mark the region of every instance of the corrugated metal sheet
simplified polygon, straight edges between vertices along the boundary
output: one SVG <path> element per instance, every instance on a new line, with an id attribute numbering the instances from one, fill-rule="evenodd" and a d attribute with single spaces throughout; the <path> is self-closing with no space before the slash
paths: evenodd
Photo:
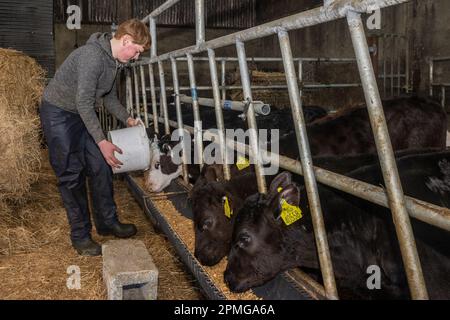
<path id="1" fill-rule="evenodd" d="M 7 48 L 11 48 L 22 51 L 36 59 L 47 71 L 50 78 L 54 73 L 55 63 L 55 57 L 53 37 L 53 2 L 46 0 L 23 0 L 19 2 L 12 0 L 0 0 L 0 47 Z"/>
<path id="2" fill-rule="evenodd" d="M 256 14 L 255 10 L 256 6 L 256 0 L 205 0 L 205 10 L 207 18 L 206 22 L 206 26 L 210 28 L 231 28 L 242 29 L 249 28 L 255 25 Z M 157 24 L 168 25 L 194 26 L 195 20 L 195 5 L 193 0 L 182 0 L 164 13 L 157 19 Z M 135 17 L 143 18 L 155 9 L 165 2 L 165 0 L 157 0 L 153 1 L 141 0 L 135 0 L 133 3 L 133 13 Z"/>
<path id="3" fill-rule="evenodd" d="M 257 0 L 205 0 L 207 20 L 207 27 L 214 28 L 231 28 L 242 29 L 251 27 L 255 25 L 256 14 L 255 9 Z M 110 24 L 119 21 L 118 16 L 118 0 L 55 0 L 55 21 L 59 23 L 65 23 L 67 16 L 66 10 L 69 5 L 79 5 L 82 10 L 82 23 L 105 23 Z M 194 0 L 182 0 L 160 16 L 156 22 L 160 25 L 185 26 L 194 26 L 195 17 Z M 156 8 L 162 4 L 167 0 L 132 0 L 133 11 L 133 17 L 139 18 L 143 18 Z"/>

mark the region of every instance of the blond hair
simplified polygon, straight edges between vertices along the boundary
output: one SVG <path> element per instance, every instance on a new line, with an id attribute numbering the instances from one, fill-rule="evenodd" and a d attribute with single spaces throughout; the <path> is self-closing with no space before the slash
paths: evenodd
<path id="1" fill-rule="evenodd" d="M 120 24 L 114 36 L 114 38 L 118 40 L 124 36 L 127 35 L 131 36 L 136 44 L 143 46 L 145 50 L 149 49 L 151 45 L 151 38 L 150 33 L 147 27 L 144 23 L 137 19 L 130 19 Z"/>

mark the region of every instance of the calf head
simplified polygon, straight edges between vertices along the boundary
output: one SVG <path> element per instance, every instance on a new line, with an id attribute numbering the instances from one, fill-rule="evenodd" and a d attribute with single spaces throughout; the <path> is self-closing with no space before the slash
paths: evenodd
<path id="1" fill-rule="evenodd" d="M 283 201 L 298 208 L 300 200 L 300 192 L 298 187 L 292 183 L 290 173 L 284 172 L 276 177 L 271 184 L 267 195 L 255 194 L 246 199 L 236 218 L 228 260 L 228 264 L 224 275 L 225 281 L 231 290 L 235 292 L 243 292 L 253 287 L 261 285 L 273 278 L 280 272 L 298 265 L 295 253 L 297 242 L 290 229 L 297 228 L 296 223 L 287 227 L 280 217 Z"/>
<path id="2" fill-rule="evenodd" d="M 234 218 L 239 201 L 233 192 L 227 188 L 227 184 L 220 182 L 211 182 L 195 189 L 190 198 L 194 216 L 195 248 L 195 257 L 204 265 L 211 266 L 217 264 L 223 257 L 227 255 L 230 249 L 231 240 Z"/>
<path id="3" fill-rule="evenodd" d="M 168 140 L 166 136 L 159 140 L 155 138 L 152 142 L 150 147 L 151 149 L 151 159 L 150 166 L 145 175 L 145 186 L 152 192 L 160 192 L 168 186 L 169 186 L 170 182 L 181 175 L 182 171 L 181 165 L 175 164 L 172 160 L 172 152 L 173 144 L 179 143 Z"/>

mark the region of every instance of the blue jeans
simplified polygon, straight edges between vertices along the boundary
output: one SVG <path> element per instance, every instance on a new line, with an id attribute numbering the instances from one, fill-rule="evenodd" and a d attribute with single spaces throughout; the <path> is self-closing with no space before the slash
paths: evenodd
<path id="1" fill-rule="evenodd" d="M 43 130 L 48 146 L 50 163 L 58 180 L 58 185 L 67 214 L 71 230 L 71 241 L 83 240 L 90 237 L 92 227 L 90 216 L 86 186 L 86 176 L 88 178 L 91 195 L 94 221 L 97 230 L 106 229 L 117 222 L 117 212 L 113 194 L 113 187 L 112 170 L 105 160 L 99 148 L 87 130 L 81 118 L 78 114 L 66 111 L 43 100 L 40 109 L 40 117 Z"/>

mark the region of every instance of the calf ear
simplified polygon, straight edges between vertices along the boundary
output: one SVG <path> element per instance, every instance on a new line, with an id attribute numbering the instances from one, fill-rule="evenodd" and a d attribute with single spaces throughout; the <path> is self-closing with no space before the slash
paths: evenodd
<path id="1" fill-rule="evenodd" d="M 283 189 L 287 186 L 291 184 L 292 184 L 292 176 L 290 172 L 285 171 L 277 175 L 272 182 L 271 182 L 269 191 L 271 195 L 273 194 L 277 194 L 279 190 L 277 190 L 281 187 Z"/>
<path id="2" fill-rule="evenodd" d="M 300 203 L 300 191 L 298 187 L 294 184 L 291 184 L 287 186 L 280 192 L 279 197 L 279 204 L 283 198 L 288 204 L 299 207 Z"/>

